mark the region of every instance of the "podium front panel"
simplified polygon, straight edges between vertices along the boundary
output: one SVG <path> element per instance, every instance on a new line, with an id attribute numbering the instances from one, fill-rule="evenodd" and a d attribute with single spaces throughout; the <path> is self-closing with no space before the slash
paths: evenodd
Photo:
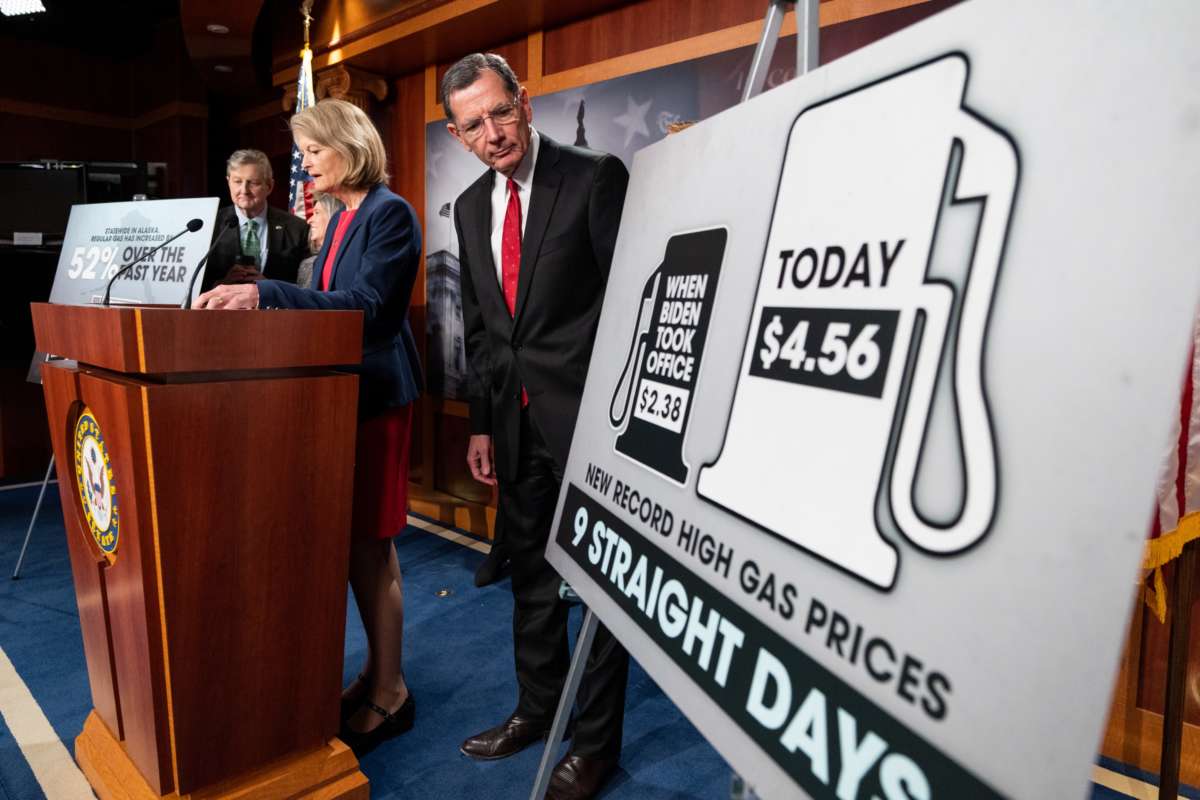
<path id="1" fill-rule="evenodd" d="M 75 582 L 85 652 L 95 708 L 110 732 L 119 738 L 149 784 L 165 794 L 174 788 L 168 716 L 155 714 L 154 708 L 165 705 L 159 610 L 152 524 L 151 489 L 143 468 L 145 461 L 140 386 L 117 375 L 101 375 L 52 363 L 43 370 L 48 416 L 54 441 L 60 495 Z M 108 492 L 107 522 L 88 518 L 88 489 L 96 485 Z M 97 531 L 111 531 L 116 534 L 107 554 L 97 539 Z M 96 423 L 89 432 L 80 424 L 85 412 Z M 78 444 L 89 438 L 100 447 L 85 450 Z M 100 514 L 92 500 L 93 516 Z"/>
<path id="2" fill-rule="evenodd" d="M 238 380 L 159 383 L 92 368 L 51 365 L 45 372 L 46 397 L 95 711 L 155 791 L 183 794 L 245 773 L 284 756 L 323 745 L 336 734 L 343 647 L 357 377 L 331 372 L 285 377 L 266 373 Z"/>
<path id="3" fill-rule="evenodd" d="M 292 752 L 318 747 L 336 735 L 343 660 L 357 379 L 349 374 L 318 377 L 145 386 L 150 475 L 154 488 L 171 695 L 181 788 L 188 790 L 234 775 Z"/>

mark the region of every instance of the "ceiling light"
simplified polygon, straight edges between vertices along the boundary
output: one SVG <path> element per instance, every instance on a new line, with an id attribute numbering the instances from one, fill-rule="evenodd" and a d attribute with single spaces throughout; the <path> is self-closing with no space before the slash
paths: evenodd
<path id="1" fill-rule="evenodd" d="M 211 23 L 206 26 L 207 31 L 211 33 L 223 35 L 229 33 L 229 29 L 227 26 L 216 23 Z"/>
<path id="2" fill-rule="evenodd" d="M 14 16 L 32 14 L 45 12 L 46 10 L 41 0 L 0 0 L 0 12 L 6 16 Z"/>
<path id="3" fill-rule="evenodd" d="M 233 67 L 223 64 L 217 64 L 212 68 L 216 71 L 222 73 L 233 73 Z"/>

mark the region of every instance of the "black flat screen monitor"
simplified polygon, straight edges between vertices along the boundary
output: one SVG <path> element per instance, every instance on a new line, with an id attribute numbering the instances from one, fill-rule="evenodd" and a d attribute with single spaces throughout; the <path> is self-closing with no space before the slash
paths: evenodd
<path id="1" fill-rule="evenodd" d="M 41 233 L 46 240 L 60 240 L 65 233 L 72 205 L 86 202 L 86 173 L 82 164 L 56 168 L 38 164 L 0 163 L 0 241 L 12 242 L 14 232 Z"/>

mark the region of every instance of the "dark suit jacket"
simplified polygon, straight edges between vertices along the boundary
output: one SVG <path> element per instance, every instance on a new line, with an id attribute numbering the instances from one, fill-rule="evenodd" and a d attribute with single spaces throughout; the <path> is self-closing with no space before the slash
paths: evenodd
<path id="1" fill-rule="evenodd" d="M 472 433 L 493 435 L 497 475 L 504 480 L 516 479 L 522 384 L 528 392 L 532 420 L 561 467 L 565 467 L 586 376 L 622 210 L 629 173 L 615 156 L 559 144 L 541 133 L 522 245 L 515 315 L 510 316 L 500 289 L 490 243 L 492 190 L 495 172 L 488 170 L 456 200 L 455 219 L 458 236 L 466 350 L 469 364 Z"/>
<path id="2" fill-rule="evenodd" d="M 297 216 L 268 206 L 267 215 L 268 252 L 265 275 L 269 278 L 295 283 L 299 262 L 310 254 L 308 244 L 309 226 Z M 236 229 L 226 232 L 220 243 L 207 262 L 202 287 L 205 292 L 223 279 L 232 267 L 235 259 L 241 252 L 241 230 Z M 237 216 L 231 204 L 219 210 L 214 224 L 213 239 L 225 231 L 232 219 L 236 225 Z"/>
<path id="3" fill-rule="evenodd" d="M 324 243 L 314 265 L 311 287 L 300 287 L 277 280 L 259 280 L 260 308 L 270 308 L 363 310 L 364 314 L 363 363 L 351 370 L 360 375 L 359 398 L 359 419 L 366 419 L 389 408 L 411 403 L 419 394 L 422 380 L 417 349 L 407 318 L 411 294 L 420 264 L 422 234 L 414 211 L 409 203 L 381 184 L 372 188 L 354 215 L 337 253 L 328 291 L 317 289 L 335 230 L 343 212 L 334 215 L 328 226 Z"/>

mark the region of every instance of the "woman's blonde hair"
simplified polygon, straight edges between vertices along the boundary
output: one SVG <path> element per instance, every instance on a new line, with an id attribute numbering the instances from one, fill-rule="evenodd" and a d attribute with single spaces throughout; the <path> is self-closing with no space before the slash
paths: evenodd
<path id="1" fill-rule="evenodd" d="M 325 99 L 291 117 L 288 124 L 293 134 L 301 134 L 337 152 L 346 163 L 346 172 L 341 181 L 342 186 L 351 189 L 365 189 L 387 181 L 387 157 L 382 140 L 375 126 L 364 112 L 352 103 L 335 99 Z"/>

